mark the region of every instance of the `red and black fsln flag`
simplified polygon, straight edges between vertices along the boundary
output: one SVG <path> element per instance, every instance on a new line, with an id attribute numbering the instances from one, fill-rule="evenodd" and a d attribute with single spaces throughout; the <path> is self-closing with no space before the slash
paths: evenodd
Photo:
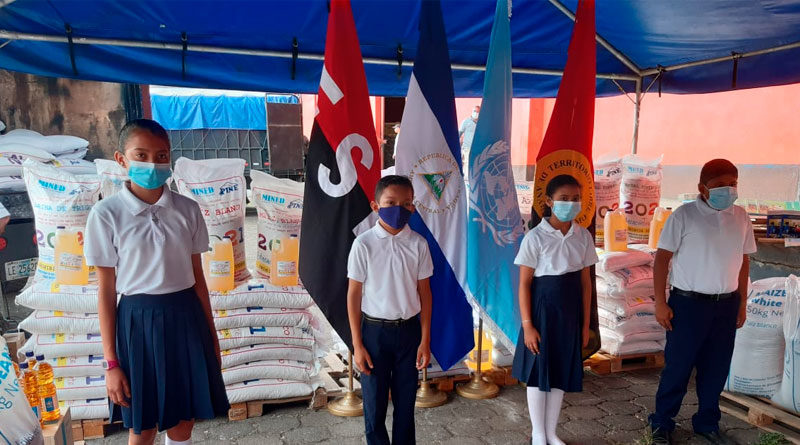
<path id="1" fill-rule="evenodd" d="M 332 326 L 348 346 L 352 348 L 347 309 L 347 259 L 355 235 L 355 228 L 369 217 L 376 184 L 380 177 L 381 160 L 377 138 L 372 122 L 367 84 L 355 25 L 349 0 L 333 0 L 330 4 L 324 63 L 319 87 L 317 111 L 311 135 L 306 167 L 306 178 L 301 233 L 299 272 L 303 283 Z"/>

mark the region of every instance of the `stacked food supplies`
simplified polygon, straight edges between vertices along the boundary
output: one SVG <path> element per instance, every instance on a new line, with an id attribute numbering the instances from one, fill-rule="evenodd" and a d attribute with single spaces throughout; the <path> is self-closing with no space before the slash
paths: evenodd
<path id="1" fill-rule="evenodd" d="M 28 159 L 23 162 L 23 175 L 34 213 L 39 256 L 39 261 L 32 285 L 17 297 L 16 303 L 33 309 L 33 313 L 18 326 L 32 335 L 21 351 L 41 355 L 53 366 L 57 396 L 62 407 L 69 406 L 73 420 L 108 417 L 107 395 L 102 366 L 103 352 L 97 313 L 97 288 L 93 272 L 87 268 L 80 252 L 56 248 L 56 240 L 63 236 L 72 235 L 75 246 L 80 244 L 90 210 L 100 197 L 101 179 L 96 175 L 77 175 L 56 167 Z M 62 272 L 85 275 L 87 284 L 60 285 L 56 278 Z"/>
<path id="2" fill-rule="evenodd" d="M 655 319 L 655 305 L 653 281 L 653 263 L 655 251 L 643 245 L 631 245 L 627 251 L 619 252 L 609 252 L 598 250 L 600 260 L 597 266 L 597 289 L 598 311 L 602 350 L 614 355 L 622 355 L 660 351 L 665 347 L 665 332 Z"/>
<path id="3" fill-rule="evenodd" d="M 87 155 L 89 142 L 83 138 L 67 135 L 60 135 L 44 136 L 37 132 L 23 129 L 15 129 L 0 137 L 0 190 L 20 191 L 25 189 L 26 185 L 22 178 L 22 164 L 27 159 L 49 164 L 74 174 L 91 174 L 95 173 L 94 163 L 82 159 Z"/>

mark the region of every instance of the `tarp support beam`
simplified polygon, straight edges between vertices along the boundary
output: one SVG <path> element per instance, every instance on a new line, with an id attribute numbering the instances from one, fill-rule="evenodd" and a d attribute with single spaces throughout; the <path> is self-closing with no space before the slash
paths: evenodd
<path id="1" fill-rule="evenodd" d="M 636 81 L 635 93 L 634 110 L 634 118 L 633 129 L 632 146 L 631 150 L 632 154 L 637 154 L 638 148 L 639 120 L 640 122 L 640 112 L 642 100 L 642 80 L 640 79 Z"/>

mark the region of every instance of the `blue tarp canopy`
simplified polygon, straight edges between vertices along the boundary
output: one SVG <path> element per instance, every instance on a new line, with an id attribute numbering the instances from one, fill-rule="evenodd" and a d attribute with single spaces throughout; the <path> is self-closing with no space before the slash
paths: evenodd
<path id="1" fill-rule="evenodd" d="M 0 0 L 0 68 L 40 75 L 119 82 L 276 92 L 315 93 L 318 89 L 327 22 L 326 0 L 215 1 L 109 0 Z M 598 95 L 611 95 L 634 90 L 637 83 L 671 93 L 700 93 L 764 86 L 800 82 L 800 0 L 597 0 L 598 61 Z M 514 0 L 511 20 L 515 97 L 554 97 L 557 91 L 573 24 L 570 16 L 578 0 Z M 351 0 L 371 94 L 404 97 L 417 48 L 420 0 Z M 442 4 L 457 96 L 480 96 L 495 0 L 442 0 Z"/>
<path id="2" fill-rule="evenodd" d="M 281 95 L 238 91 L 164 87 L 154 86 L 150 88 L 150 100 L 153 118 L 168 130 L 219 129 L 267 130 L 267 122 L 266 103 L 299 104 L 299 97 L 289 94 Z"/>

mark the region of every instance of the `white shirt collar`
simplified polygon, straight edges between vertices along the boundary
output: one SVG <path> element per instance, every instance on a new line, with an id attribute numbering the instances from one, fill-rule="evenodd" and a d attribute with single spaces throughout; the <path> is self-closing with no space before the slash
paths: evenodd
<path id="1" fill-rule="evenodd" d="M 411 229 L 407 223 L 400 232 L 395 235 L 393 235 L 384 229 L 382 225 L 380 224 L 380 220 L 378 220 L 374 228 L 377 237 L 383 239 L 391 236 L 402 237 L 404 238 L 410 235 Z"/>
<path id="2" fill-rule="evenodd" d="M 542 227 L 542 229 L 549 233 L 557 233 L 563 237 L 567 237 L 571 236 L 574 232 L 574 228 L 575 226 L 574 222 L 572 222 L 568 231 L 566 234 L 563 234 L 560 229 L 554 228 L 549 222 L 549 216 L 541 220 L 540 224 Z"/>
<path id="3" fill-rule="evenodd" d="M 728 208 L 724 210 L 717 210 L 711 207 L 707 202 L 702 196 L 703 195 L 698 195 L 696 202 L 697 207 L 702 215 L 707 216 L 712 215 L 716 215 L 721 213 L 731 215 L 734 213 L 734 205 L 732 205 Z"/>
<path id="4" fill-rule="evenodd" d="M 142 213 L 151 207 L 151 205 L 144 202 L 139 199 L 129 190 L 130 184 L 127 182 L 120 192 L 121 199 L 125 202 L 127 208 L 134 216 Z M 172 201 L 171 190 L 165 185 L 161 196 L 157 202 L 153 205 L 166 208 L 172 206 Z"/>

